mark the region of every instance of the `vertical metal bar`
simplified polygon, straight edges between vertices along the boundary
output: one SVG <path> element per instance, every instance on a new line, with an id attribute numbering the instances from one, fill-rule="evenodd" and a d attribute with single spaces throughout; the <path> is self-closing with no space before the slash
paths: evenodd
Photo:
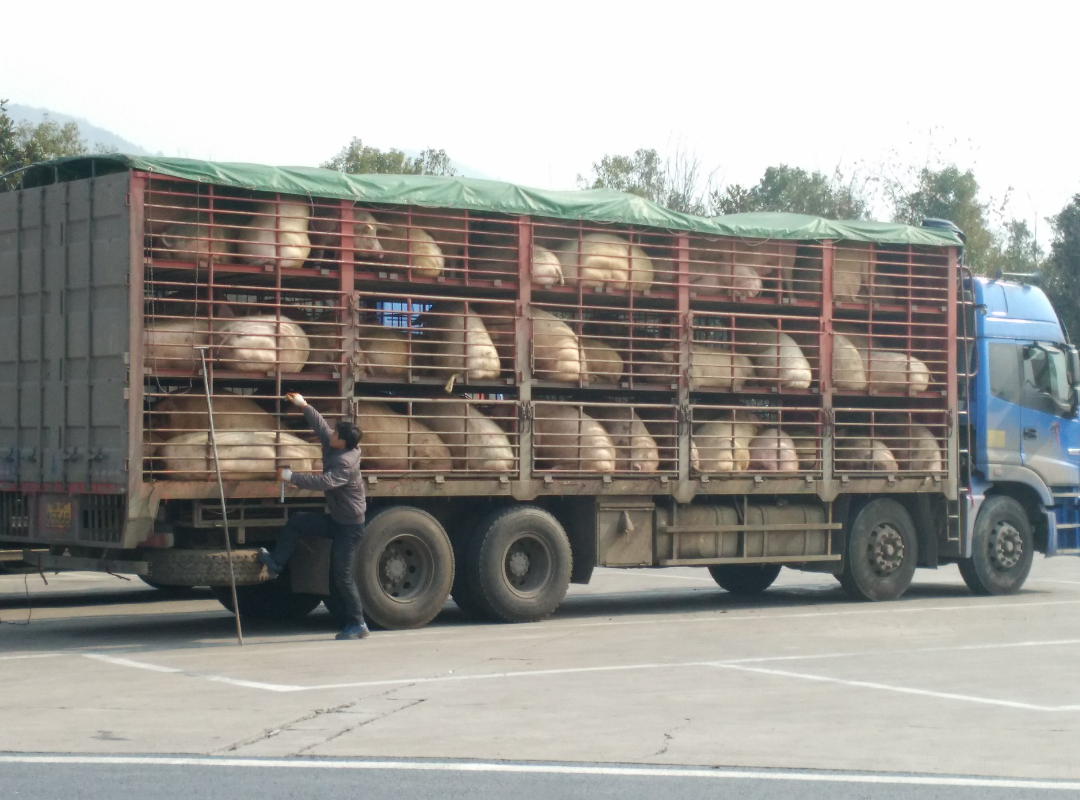
<path id="1" fill-rule="evenodd" d="M 87 316 L 85 333 L 87 350 L 86 361 L 86 462 L 85 487 L 87 491 L 92 483 L 93 434 L 92 430 L 93 410 L 93 301 L 94 262 L 93 231 L 95 177 L 95 162 L 91 160 L 91 175 L 87 184 L 87 242 L 86 312 Z"/>
<path id="2" fill-rule="evenodd" d="M 128 314 L 129 332 L 127 382 L 128 408 L 128 498 L 138 497 L 143 479 L 143 408 L 145 392 L 145 326 L 144 315 L 145 267 L 144 244 L 146 233 L 144 195 L 146 181 L 144 177 L 132 174 L 129 181 L 129 228 L 128 232 L 129 262 L 129 291 Z"/>
<path id="3" fill-rule="evenodd" d="M 44 424 L 46 391 L 45 376 L 45 319 L 46 309 L 45 305 L 46 287 L 45 273 L 46 257 L 46 186 L 38 188 L 39 194 L 39 238 L 38 329 L 38 399 L 37 449 L 38 457 L 38 482 L 39 486 L 45 482 L 45 457 Z"/>
<path id="4" fill-rule="evenodd" d="M 353 201 L 342 200 L 340 204 L 340 271 L 338 303 L 341 307 L 340 318 L 341 347 L 345 357 L 338 353 L 340 374 L 339 393 L 341 400 L 343 419 L 355 422 L 352 412 L 352 400 L 354 392 L 354 372 L 353 368 L 356 352 L 356 332 L 357 313 L 354 309 L 355 276 L 354 225 Z"/>
<path id="5" fill-rule="evenodd" d="M 690 351 L 692 339 L 690 329 L 690 290 L 689 235 L 683 234 L 677 237 L 676 270 L 677 302 L 677 322 L 679 329 L 674 333 L 678 338 L 678 384 L 676 406 L 675 431 L 676 435 L 678 482 L 688 492 L 690 488 L 692 435 L 692 420 L 689 413 L 690 407 L 688 374 L 690 366 Z"/>
<path id="6" fill-rule="evenodd" d="M 530 356 L 532 349 L 531 293 L 532 281 L 533 230 L 531 219 L 526 216 L 520 216 L 517 223 L 518 245 L 518 301 L 516 309 L 515 334 L 515 360 L 514 369 L 517 375 L 519 388 L 518 477 L 523 486 L 532 476 L 534 446 L 533 439 L 535 426 L 530 414 L 532 406 L 532 368 Z"/>
<path id="7" fill-rule="evenodd" d="M 70 274 L 70 238 L 69 234 L 70 216 L 70 182 L 65 182 L 63 186 L 64 198 L 64 209 L 61 238 L 63 265 L 63 287 L 60 297 L 59 310 L 62 320 L 62 339 L 59 366 L 61 386 L 63 394 L 61 406 L 61 415 L 57 446 L 62 452 L 62 478 L 65 492 L 69 489 L 70 474 L 69 476 L 68 435 L 70 389 L 70 370 L 68 364 L 70 330 L 68 309 L 71 289 Z"/>
<path id="8" fill-rule="evenodd" d="M 16 215 L 15 238 L 16 264 L 16 302 L 15 325 L 15 413 L 16 447 L 14 456 L 15 478 L 17 486 L 22 485 L 22 377 L 22 305 L 23 283 L 22 231 L 23 219 L 23 202 L 25 190 L 19 189 L 16 195 Z"/>
<path id="9" fill-rule="evenodd" d="M 196 347 L 200 353 L 209 423 L 209 434 L 220 500 L 225 546 L 229 567 L 231 593 L 238 640 L 239 645 L 243 647 L 243 637 L 240 617 L 241 611 L 238 604 L 233 559 L 229 531 L 226 502 L 218 454 L 211 396 L 211 380 L 207 370 L 206 355 L 207 346 Z"/>
<path id="10" fill-rule="evenodd" d="M 834 466 L 835 432 L 833 428 L 833 328 L 833 285 L 835 254 L 835 243 L 830 240 L 822 241 L 821 317 L 819 336 L 819 373 L 821 416 L 819 423 L 822 473 L 822 480 L 818 495 L 825 501 L 833 501 L 837 494 L 834 481 Z"/>
<path id="11" fill-rule="evenodd" d="M 948 250 L 946 321 L 947 354 L 946 371 L 947 414 L 949 423 L 948 438 L 948 477 L 946 487 L 946 495 L 949 500 L 958 500 L 958 426 L 957 413 L 958 409 L 957 396 L 957 320 L 956 316 L 957 302 L 957 281 L 953 279 L 957 272 L 957 251 L 954 246 Z"/>

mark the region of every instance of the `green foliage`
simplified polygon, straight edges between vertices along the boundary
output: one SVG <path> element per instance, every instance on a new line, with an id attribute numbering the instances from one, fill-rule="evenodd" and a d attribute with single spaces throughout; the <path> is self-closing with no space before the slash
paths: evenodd
<path id="1" fill-rule="evenodd" d="M 783 164 L 767 168 L 758 184 L 749 188 L 736 184 L 729 185 L 722 191 L 713 192 L 711 198 L 712 210 L 717 214 L 766 211 L 800 213 L 839 220 L 862 219 L 867 213 L 867 202 L 863 193 L 852 180 L 846 181 L 838 169 L 832 176 L 817 171 L 809 173 L 799 168 Z"/>
<path id="2" fill-rule="evenodd" d="M 1074 342 L 1080 334 L 1080 194 L 1077 194 L 1061 212 L 1050 220 L 1054 233 L 1050 255 L 1044 266 L 1045 277 L 1044 288 Z"/>
<path id="3" fill-rule="evenodd" d="M 385 151 L 365 145 L 360 138 L 355 137 L 337 155 L 319 166 L 351 174 L 401 174 L 451 176 L 456 175 L 456 170 L 452 167 L 450 159 L 444 150 L 424 149 L 418 157 L 410 158 L 402 151 L 392 148 Z"/>
<path id="4" fill-rule="evenodd" d="M 988 254 L 985 273 L 993 275 L 999 270 L 1005 273 L 1029 273 L 1035 270 L 1041 262 L 1044 254 L 1033 233 L 1025 221 L 1014 219 L 1005 224 L 1003 232 L 995 237 L 995 245 Z"/>
<path id="5" fill-rule="evenodd" d="M 15 124 L 8 115 L 5 107 L 7 102 L 3 99 L 0 103 L 0 175 L 5 173 L 35 163 L 65 156 L 86 154 L 87 148 L 76 123 L 72 122 L 62 125 L 47 118 L 37 126 L 26 122 Z M 0 191 L 18 187 L 18 175 L 0 180 Z"/>
<path id="6" fill-rule="evenodd" d="M 674 157 L 663 162 L 656 149 L 639 149 L 632 155 L 604 155 L 600 162 L 594 162 L 592 176 L 578 176 L 579 188 L 609 188 L 643 197 L 678 212 L 702 215 L 708 213 L 708 192 L 700 189 L 700 163 L 694 155 L 681 150 L 677 151 Z"/>
<path id="7" fill-rule="evenodd" d="M 998 242 L 990 226 L 988 215 L 989 204 L 979 201 L 979 186 L 972 171 L 961 172 L 954 164 L 936 170 L 925 167 L 918 171 L 914 186 L 892 191 L 895 221 L 919 226 L 923 219 L 929 217 L 950 220 L 962 230 L 967 238 L 965 262 L 976 272 L 985 273 L 990 270 L 997 257 Z"/>

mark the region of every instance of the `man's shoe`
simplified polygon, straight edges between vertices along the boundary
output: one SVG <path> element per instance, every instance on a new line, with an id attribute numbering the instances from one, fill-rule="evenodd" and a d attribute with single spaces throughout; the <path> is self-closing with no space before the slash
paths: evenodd
<path id="1" fill-rule="evenodd" d="M 363 623 L 356 625 L 347 625 L 340 633 L 336 635 L 336 640 L 355 640 L 367 638 L 370 634 L 368 627 Z"/>
<path id="2" fill-rule="evenodd" d="M 268 573 L 271 577 L 278 577 L 283 570 L 282 566 L 277 564 L 272 555 L 266 548 L 259 548 L 257 552 L 257 560 L 265 566 Z"/>

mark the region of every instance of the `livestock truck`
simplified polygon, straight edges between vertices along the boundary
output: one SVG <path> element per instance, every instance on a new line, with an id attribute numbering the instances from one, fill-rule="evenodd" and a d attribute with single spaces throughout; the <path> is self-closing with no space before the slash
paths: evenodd
<path id="1" fill-rule="evenodd" d="M 594 567 L 706 566 L 720 587 L 744 595 L 765 591 L 783 567 L 833 574 L 854 597 L 883 601 L 901 596 L 917 568 L 955 562 L 975 593 L 1014 593 L 1026 580 L 1034 554 L 1080 554 L 1078 356 L 1044 294 L 1037 287 L 974 277 L 963 267 L 961 232 L 942 220 L 917 227 L 780 214 L 744 214 L 708 219 L 675 213 L 637 197 L 606 190 L 555 192 L 472 179 L 373 175 L 117 155 L 66 158 L 23 171 L 20 190 L 0 194 L 0 545 L 41 570 L 92 569 L 137 574 L 159 588 L 210 586 L 231 609 L 230 570 L 242 612 L 267 617 L 302 617 L 323 601 L 336 614 L 325 542 L 305 539 L 282 579 L 271 581 L 254 556 L 297 511 L 322 508 L 322 497 L 275 483 L 275 467 L 318 470 L 320 452 L 283 394 L 297 390 L 328 417 L 358 421 L 370 512 L 355 571 L 366 611 L 382 627 L 414 627 L 430 622 L 449 596 L 469 615 L 509 621 L 541 620 L 558 608 L 570 582 L 587 583 Z M 217 457 L 210 436 L 205 392 L 212 396 Z"/>

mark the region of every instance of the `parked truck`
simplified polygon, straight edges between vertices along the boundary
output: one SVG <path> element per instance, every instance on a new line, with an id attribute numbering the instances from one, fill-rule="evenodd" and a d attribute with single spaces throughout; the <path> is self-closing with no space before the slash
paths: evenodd
<path id="1" fill-rule="evenodd" d="M 720 587 L 743 595 L 765 591 L 783 567 L 834 574 L 853 597 L 885 601 L 902 595 L 917 568 L 955 562 L 975 593 L 1008 593 L 1023 586 L 1035 552 L 1080 554 L 1078 356 L 1044 294 L 1036 286 L 974 277 L 963 267 L 963 235 L 948 222 L 929 220 L 923 228 L 772 213 L 696 218 L 614 191 L 552 192 L 472 179 L 373 175 L 162 158 L 98 156 L 61 159 L 22 172 L 22 188 L 0 195 L 0 549 L 20 549 L 33 567 L 131 572 L 162 588 L 210 586 L 231 609 L 230 572 L 242 613 L 272 617 L 303 617 L 323 601 L 336 614 L 325 542 L 305 540 L 282 579 L 270 580 L 253 553 L 272 543 L 291 513 L 323 506 L 321 497 L 275 483 L 276 467 L 318 471 L 320 452 L 283 395 L 295 390 L 328 417 L 358 421 L 370 512 L 355 571 L 367 614 L 382 627 L 416 627 L 431 621 L 449 596 L 469 615 L 507 621 L 539 621 L 559 607 L 570 582 L 587 583 L 594 567 L 706 566 Z M 212 395 L 216 460 L 204 393 Z"/>

